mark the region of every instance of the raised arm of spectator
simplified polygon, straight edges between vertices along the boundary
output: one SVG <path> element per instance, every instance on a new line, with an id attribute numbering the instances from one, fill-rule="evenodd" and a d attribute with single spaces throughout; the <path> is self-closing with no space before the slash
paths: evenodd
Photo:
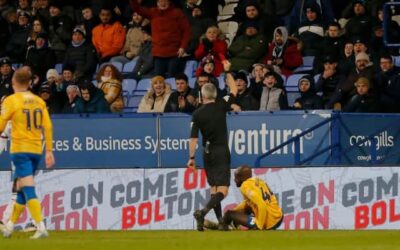
<path id="1" fill-rule="evenodd" d="M 224 67 L 224 70 L 226 74 L 226 80 L 225 78 L 226 84 L 229 87 L 231 95 L 235 96 L 236 97 L 238 91 L 237 88 L 235 80 L 231 72 L 230 73 L 231 64 L 228 60 L 224 60 L 222 63 Z"/>
<path id="2" fill-rule="evenodd" d="M 141 4 L 142 0 L 129 0 L 130 5 L 133 10 L 138 12 L 138 13 L 144 17 L 148 18 L 149 20 L 151 17 L 151 9 L 149 8 L 143 7 L 139 4 Z"/>

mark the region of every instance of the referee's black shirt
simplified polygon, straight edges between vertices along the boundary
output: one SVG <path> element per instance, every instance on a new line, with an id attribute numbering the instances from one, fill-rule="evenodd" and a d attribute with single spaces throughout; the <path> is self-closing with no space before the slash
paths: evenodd
<path id="1" fill-rule="evenodd" d="M 203 140 L 202 144 L 205 146 L 207 140 L 212 145 L 228 146 L 227 135 L 227 130 L 226 113 L 231 110 L 230 106 L 234 102 L 234 98 L 230 96 L 223 99 L 218 99 L 214 102 L 206 104 L 201 105 L 192 115 L 191 131 L 191 138 L 198 138 L 199 131 L 201 132 Z"/>

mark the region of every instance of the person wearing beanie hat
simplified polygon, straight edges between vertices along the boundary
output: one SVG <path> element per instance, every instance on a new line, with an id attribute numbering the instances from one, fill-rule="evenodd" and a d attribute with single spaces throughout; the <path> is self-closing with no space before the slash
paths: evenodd
<path id="1" fill-rule="evenodd" d="M 0 67 L 4 65 L 12 66 L 12 63 L 9 57 L 3 57 L 1 58 L 0 59 Z"/>
<path id="2" fill-rule="evenodd" d="M 357 54 L 355 58 L 356 63 L 357 62 L 362 60 L 366 62 L 368 64 L 370 63 L 370 59 L 368 55 L 368 54 L 365 53 L 365 52 L 361 52 Z"/>
<path id="3" fill-rule="evenodd" d="M 231 105 L 232 110 L 236 112 L 244 111 L 249 110 L 259 110 L 259 102 L 253 97 L 249 88 L 248 87 L 248 80 L 247 75 L 244 71 L 240 71 L 235 74 L 234 75 L 235 83 L 237 87 L 237 91 L 238 91 L 233 105 Z"/>
<path id="4" fill-rule="evenodd" d="M 321 18 L 321 14 L 320 7 L 316 1 L 312 0 L 312 1 L 305 4 L 304 11 L 306 17 L 303 22 L 301 22 L 297 31 L 296 37 L 297 37 L 302 41 L 303 45 L 302 52 L 303 56 L 312 56 L 319 57 L 321 52 L 324 38 L 324 26 L 323 22 Z"/>
<path id="5" fill-rule="evenodd" d="M 143 97 L 139 105 L 137 112 L 140 113 L 160 113 L 164 112 L 167 102 L 172 92 L 170 85 L 165 82 L 165 77 L 158 75 L 151 78 L 151 87 Z"/>
<path id="6" fill-rule="evenodd" d="M 93 46 L 90 41 L 85 38 L 87 34 L 85 28 L 81 26 L 76 26 L 73 31 L 72 36 L 71 42 L 66 51 L 65 56 L 63 63 L 64 66 L 69 65 L 74 67 L 73 73 L 74 71 L 76 78 L 90 78 L 94 73 L 96 69 L 97 60 L 96 56 L 96 52 Z"/>
<path id="7" fill-rule="evenodd" d="M 56 58 L 53 50 L 50 49 L 48 45 L 48 38 L 47 33 L 39 32 L 37 36 L 33 46 L 29 48 L 26 56 L 26 60 L 25 64 L 31 67 L 33 73 L 39 77 L 39 82 L 42 82 L 46 80 L 46 76 L 47 70 L 55 67 L 56 62 Z"/>
<path id="8" fill-rule="evenodd" d="M 60 76 L 57 71 L 56 69 L 49 69 L 47 72 L 46 77 L 47 81 L 53 82 L 57 80 Z"/>
<path id="9" fill-rule="evenodd" d="M 359 37 L 363 41 L 369 41 L 371 37 L 372 31 L 373 22 L 373 18 L 366 10 L 365 3 L 364 1 L 356 0 L 357 1 L 353 1 L 353 15 L 346 24 L 345 27 L 346 32 L 346 36 L 351 39 L 355 37 Z"/>
<path id="10" fill-rule="evenodd" d="M 298 87 L 301 97 L 297 98 L 294 103 L 293 108 L 295 109 L 308 110 L 323 109 L 323 104 L 321 96 L 320 96 L 316 94 L 314 78 L 310 75 L 306 75 L 302 77 L 301 77 L 298 82 Z"/>
<path id="11" fill-rule="evenodd" d="M 13 71 L 11 61 L 9 57 L 3 57 L 1 58 L 0 59 L 0 98 L 2 98 L 11 94 L 14 93 L 12 86 L 12 79 Z"/>
<path id="12" fill-rule="evenodd" d="M 84 28 L 85 27 L 77 26 L 73 29 L 73 33 L 77 32 L 79 33 L 84 37 L 86 37 L 86 32 Z"/>
<path id="13" fill-rule="evenodd" d="M 372 64 L 368 55 L 364 52 L 360 52 L 355 58 L 355 67 L 353 66 L 345 80 L 339 84 L 331 98 L 329 102 L 331 104 L 340 103 L 342 107 L 348 103 L 351 97 L 355 94 L 356 90 L 354 83 L 359 77 L 364 77 L 368 78 L 371 84 L 370 89 L 373 93 L 378 90 L 376 85 L 375 87 L 375 70 Z"/>
<path id="14" fill-rule="evenodd" d="M 49 32 L 49 42 L 51 45 L 51 47 L 55 54 L 57 63 L 63 63 L 65 55 L 66 50 L 70 42 L 70 37 L 66 36 L 72 34 L 73 27 L 73 20 L 68 16 L 62 13 L 62 2 L 59 0 L 55 0 L 49 4 L 50 19 L 48 28 Z"/>
<path id="15" fill-rule="evenodd" d="M 260 111 L 275 111 L 288 109 L 288 101 L 286 93 L 284 89 L 280 86 L 278 86 L 278 80 L 280 76 L 275 71 L 271 71 L 266 73 L 263 81 L 264 85 L 263 91 L 261 96 L 260 105 Z"/>
<path id="16" fill-rule="evenodd" d="M 236 38 L 229 47 L 228 51 L 231 57 L 230 61 L 232 65 L 232 70 L 234 71 L 243 70 L 250 71 L 253 64 L 260 61 L 267 51 L 267 46 L 265 37 L 258 31 L 259 23 L 253 20 L 247 20 L 242 24 L 245 28 L 244 33 Z"/>
<path id="17" fill-rule="evenodd" d="M 26 11 L 19 11 L 18 14 L 18 22 L 19 26 L 24 26 L 22 27 L 29 25 L 31 17 L 30 13 Z"/>
<path id="18" fill-rule="evenodd" d="M 354 84 L 356 88 L 356 94 L 353 96 L 351 98 L 342 111 L 347 112 L 358 112 L 369 113 L 380 112 L 381 110 L 380 104 L 377 99 L 374 95 L 370 93 L 370 80 L 365 77 L 359 77 Z"/>

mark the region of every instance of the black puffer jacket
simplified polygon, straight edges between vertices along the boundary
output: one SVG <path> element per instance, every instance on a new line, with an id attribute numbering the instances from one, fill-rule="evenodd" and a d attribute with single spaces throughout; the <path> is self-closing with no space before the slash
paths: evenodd
<path id="1" fill-rule="evenodd" d="M 83 44 L 77 47 L 70 45 L 69 46 L 66 52 L 63 64 L 66 65 L 74 65 L 76 70 L 77 77 L 91 77 L 96 69 L 97 62 L 97 58 L 95 49 L 91 43 L 87 40 Z"/>
<path id="2" fill-rule="evenodd" d="M 314 78 L 310 75 L 306 75 L 300 79 L 299 80 L 298 84 L 301 97 L 296 99 L 295 102 L 299 103 L 301 106 L 301 108 L 296 108 L 295 106 L 295 109 L 309 110 L 319 109 L 323 109 L 323 104 L 321 96 L 320 96 L 316 94 Z M 300 84 L 304 79 L 308 80 L 310 84 L 309 88 L 306 92 L 302 92 L 300 89 Z"/>

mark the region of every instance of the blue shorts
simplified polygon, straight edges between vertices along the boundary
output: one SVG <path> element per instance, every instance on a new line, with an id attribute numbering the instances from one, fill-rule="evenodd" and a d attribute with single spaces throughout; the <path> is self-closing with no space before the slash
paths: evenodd
<path id="1" fill-rule="evenodd" d="M 41 155 L 39 154 L 25 153 L 15 153 L 10 155 L 12 163 L 12 164 L 15 168 L 13 179 L 26 177 L 31 175 L 33 176 L 36 171 L 38 166 L 41 159 Z"/>
<path id="2" fill-rule="evenodd" d="M 258 229 L 256 224 L 255 222 L 255 218 L 254 214 L 249 214 L 248 216 L 246 228 L 247 226 L 250 229 Z"/>

